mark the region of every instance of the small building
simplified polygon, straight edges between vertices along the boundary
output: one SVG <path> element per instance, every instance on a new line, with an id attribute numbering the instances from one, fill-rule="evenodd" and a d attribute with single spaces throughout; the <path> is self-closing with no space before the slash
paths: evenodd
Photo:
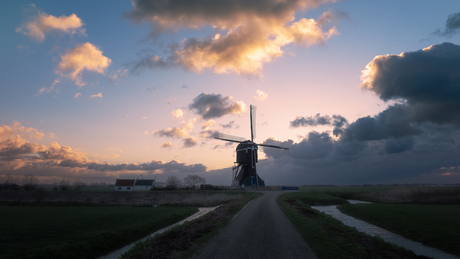
<path id="1" fill-rule="evenodd" d="M 155 187 L 155 180 L 153 179 L 137 179 L 135 182 L 134 186 L 134 190 L 137 191 L 148 191 Z"/>
<path id="2" fill-rule="evenodd" d="M 116 179 L 115 187 L 115 191 L 133 191 L 134 189 L 135 179 Z"/>

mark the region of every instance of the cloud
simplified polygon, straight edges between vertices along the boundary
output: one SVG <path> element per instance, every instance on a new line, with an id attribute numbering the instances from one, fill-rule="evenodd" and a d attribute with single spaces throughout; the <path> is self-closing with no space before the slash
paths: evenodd
<path id="1" fill-rule="evenodd" d="M 303 182 L 308 184 L 381 183 L 422 183 L 428 179 L 430 183 L 447 183 L 460 181 L 460 174 L 447 174 L 445 168 L 459 168 L 458 157 L 460 153 L 459 103 L 460 91 L 458 71 L 460 67 L 460 46 L 449 43 L 443 43 L 413 52 L 407 52 L 396 55 L 384 55 L 375 57 L 373 61 L 368 64 L 363 72 L 361 87 L 373 92 L 384 101 L 397 100 L 376 116 L 364 116 L 349 124 L 345 118 L 324 116 L 298 117 L 291 122 L 291 127 L 329 125 L 336 127 L 341 126 L 341 134 L 336 138 L 331 138 L 331 132 L 310 132 L 299 142 L 268 139 L 263 143 L 288 147 L 290 152 L 282 152 L 275 149 L 263 148 L 268 159 L 260 161 L 258 171 L 265 172 L 264 180 L 275 180 L 277 172 L 283 172 L 283 179 L 288 179 L 292 182 Z"/>
<path id="2" fill-rule="evenodd" d="M 446 123 L 451 124 L 460 125 L 460 78 L 457 73 L 460 69 L 460 46 L 450 43 L 443 43 L 430 46 L 421 50 L 413 52 L 404 52 L 398 55 L 386 55 L 376 56 L 366 67 L 362 72 L 361 77 L 363 81 L 360 87 L 373 92 L 381 99 L 385 101 L 392 100 L 402 100 L 407 107 L 406 115 L 409 121 L 418 123 L 427 122 L 432 122 L 438 124 L 442 124 Z"/>
<path id="3" fill-rule="evenodd" d="M 186 148 L 192 147 L 196 145 L 197 144 L 197 140 L 193 137 L 188 137 L 184 139 L 183 143 L 183 147 Z"/>
<path id="4" fill-rule="evenodd" d="M 194 110 L 197 114 L 201 115 L 203 119 L 207 119 L 218 118 L 223 116 L 227 114 L 242 114 L 245 110 L 245 104 L 241 101 L 231 102 L 232 98 L 231 96 L 223 97 L 219 94 L 207 94 L 203 93 L 198 95 L 189 106 L 189 110 Z"/>
<path id="5" fill-rule="evenodd" d="M 95 46 L 88 42 L 78 46 L 73 49 L 68 49 L 65 54 L 61 56 L 61 60 L 58 67 L 56 73 L 58 73 L 62 76 L 68 77 L 75 81 L 75 84 L 81 87 L 85 85 L 86 83 L 82 81 L 81 75 L 84 70 L 95 72 L 100 74 L 104 74 L 106 70 L 111 63 L 111 59 L 104 56 L 101 50 Z M 69 71 L 66 75 L 65 73 Z"/>
<path id="6" fill-rule="evenodd" d="M 162 137 L 170 137 L 183 138 L 188 136 L 187 130 L 183 128 L 174 127 L 172 128 L 163 129 L 155 131 L 154 132 L 153 130 L 152 135 L 156 135 Z"/>
<path id="7" fill-rule="evenodd" d="M 158 130 L 152 132 L 152 135 L 163 137 L 168 137 L 183 138 L 188 137 L 188 133 L 192 130 L 197 119 L 196 118 L 185 122 L 181 122 L 181 126 L 180 127 L 176 127 Z"/>
<path id="8" fill-rule="evenodd" d="M 76 34 L 76 33 L 85 35 L 85 29 L 81 27 L 84 25 L 80 18 L 76 14 L 72 14 L 68 16 L 63 15 L 58 17 L 41 12 L 38 12 L 38 16 L 33 18 L 31 21 L 27 22 L 21 26 L 16 29 L 16 32 L 22 33 L 37 41 L 42 42 L 45 40 L 45 34 L 54 32 L 58 32 L 72 34 Z"/>
<path id="9" fill-rule="evenodd" d="M 76 93 L 74 97 L 75 98 L 77 98 L 83 94 L 79 93 Z"/>
<path id="10" fill-rule="evenodd" d="M 210 119 L 208 120 L 204 123 L 203 122 L 202 129 L 204 130 L 209 129 L 217 123 L 214 120 Z"/>
<path id="11" fill-rule="evenodd" d="M 37 97 L 43 93 L 45 92 L 49 93 L 54 90 L 55 85 L 59 83 L 60 81 L 59 77 L 58 79 L 55 79 L 51 86 L 48 88 L 44 87 L 40 89 L 39 90 L 35 95 Z M 56 92 L 58 92 L 58 89 L 56 89 Z"/>
<path id="12" fill-rule="evenodd" d="M 312 126 L 321 126 L 330 125 L 334 126 L 333 135 L 337 136 L 343 132 L 343 127 L 347 125 L 348 123 L 349 122 L 345 118 L 340 115 L 333 115 L 332 118 L 328 115 L 322 116 L 319 113 L 314 116 L 306 117 L 295 116 L 297 117 L 294 120 L 290 122 L 290 127 L 293 128 Z"/>
<path id="13" fill-rule="evenodd" d="M 225 129 L 227 128 L 231 129 L 229 128 L 233 128 L 235 124 L 235 121 L 229 121 L 229 123 L 225 124 L 219 124 L 221 127 Z M 237 126 L 234 128 L 239 128 L 239 126 Z"/>
<path id="14" fill-rule="evenodd" d="M 183 112 L 181 109 L 175 109 L 177 110 L 173 110 L 172 113 L 174 119 L 177 119 L 182 118 L 184 113 Z"/>
<path id="15" fill-rule="evenodd" d="M 159 147 L 164 148 L 171 148 L 172 147 L 172 143 L 170 142 L 166 142 L 160 145 L 162 146 Z"/>
<path id="16" fill-rule="evenodd" d="M 143 120 L 147 119 L 147 116 L 145 116 L 140 118 Z"/>
<path id="17" fill-rule="evenodd" d="M 446 37 L 451 37 L 458 33 L 460 30 L 460 13 L 455 13 L 450 15 L 446 21 L 445 26 L 443 29 L 439 29 L 433 32 L 432 34 L 433 34 Z"/>
<path id="18" fill-rule="evenodd" d="M 167 162 L 156 160 L 145 163 L 126 163 L 116 164 L 102 163 L 88 159 L 85 152 L 78 151 L 68 146 L 61 145 L 57 142 L 53 142 L 47 146 L 26 140 L 26 137 L 31 137 L 30 132 L 40 132 L 33 128 L 24 127 L 19 123 L 15 123 L 10 126 L 6 125 L 0 126 L 0 175 L 5 174 L 20 175 L 32 173 L 41 179 L 68 177 L 78 177 L 86 182 L 98 177 L 101 181 L 113 181 L 119 174 L 135 173 L 139 171 L 155 171 L 162 174 L 177 174 L 185 176 L 191 173 L 197 174 L 206 172 L 206 166 L 199 164 L 188 165 L 174 160 Z M 191 139 L 189 145 L 193 144 L 193 139 Z M 116 175 L 109 172 L 118 172 Z"/>
<path id="19" fill-rule="evenodd" d="M 257 89 L 256 94 L 253 98 L 253 100 L 258 101 L 263 101 L 268 98 L 268 94 L 260 90 L 258 90 Z"/>
<path id="20" fill-rule="evenodd" d="M 146 22 L 152 25 L 152 36 L 156 37 L 166 30 L 175 31 L 181 28 L 199 29 L 208 26 L 214 28 L 214 34 L 200 38 L 188 38 L 179 43 L 171 45 L 169 56 L 163 58 L 157 55 L 143 58 L 134 65 L 134 70 L 145 67 L 150 68 L 166 68 L 176 66 L 199 73 L 204 70 L 210 69 L 215 73 L 227 73 L 232 72 L 242 75 L 253 76 L 262 76 L 263 63 L 271 62 L 284 54 L 282 47 L 293 44 L 306 47 L 317 44 L 322 45 L 332 36 L 338 34 L 335 26 L 336 20 L 344 15 L 336 15 L 329 11 L 321 15 L 317 20 L 303 18 L 296 20 L 294 14 L 317 7 L 322 4 L 332 3 L 336 0 L 305 0 L 283 1 L 271 0 L 263 1 L 222 1 L 211 3 L 202 0 L 184 1 L 171 1 L 153 2 L 145 0 L 132 1 L 133 7 L 125 16 L 138 24 Z"/>
<path id="21" fill-rule="evenodd" d="M 103 97 L 102 93 L 98 93 L 98 94 L 91 95 L 90 98 L 103 98 Z"/>

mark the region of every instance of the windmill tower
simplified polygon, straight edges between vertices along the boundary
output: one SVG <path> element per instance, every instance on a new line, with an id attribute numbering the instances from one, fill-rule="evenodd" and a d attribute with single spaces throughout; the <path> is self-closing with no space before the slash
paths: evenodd
<path id="1" fill-rule="evenodd" d="M 216 139 L 239 143 L 236 149 L 236 159 L 235 166 L 232 168 L 233 172 L 233 181 L 232 185 L 241 186 L 265 186 L 264 182 L 257 173 L 256 164 L 258 161 L 258 146 L 261 146 L 280 149 L 289 150 L 290 149 L 272 145 L 258 144 L 253 141 L 256 136 L 255 131 L 256 122 L 255 121 L 256 110 L 257 106 L 250 105 L 250 116 L 251 136 L 251 140 L 246 140 L 245 138 L 239 137 L 224 134 L 220 134 L 214 138 Z"/>

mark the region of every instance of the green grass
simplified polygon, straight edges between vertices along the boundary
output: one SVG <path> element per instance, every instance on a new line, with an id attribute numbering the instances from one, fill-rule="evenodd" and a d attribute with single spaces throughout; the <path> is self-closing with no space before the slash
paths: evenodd
<path id="1" fill-rule="evenodd" d="M 359 232 L 354 228 L 346 226 L 341 222 L 328 215 L 319 212 L 313 209 L 303 201 L 313 202 L 313 197 L 310 193 L 301 192 L 299 193 L 290 193 L 284 194 L 278 197 L 278 202 L 288 217 L 315 253 L 319 259 L 354 258 L 358 259 L 377 258 L 417 258 L 417 256 L 412 252 L 385 242 L 381 239 Z M 319 204 L 325 202 L 332 203 L 334 197 L 327 198 L 330 195 L 324 194 L 319 196 L 319 199 L 315 202 Z"/>
<path id="2" fill-rule="evenodd" d="M 320 193 L 314 192 L 310 193 L 304 192 L 293 192 L 286 196 L 292 199 L 300 200 L 307 205 L 312 206 L 327 205 L 331 205 L 346 204 L 349 202 L 344 199 L 339 197 L 335 197 L 329 194 L 325 193 Z"/>
<path id="3" fill-rule="evenodd" d="M 460 214 L 460 205 L 404 204 L 374 204 L 350 204 L 338 206 L 340 210 L 347 214 L 401 235 L 405 237 L 456 255 L 460 257 L 460 224 L 459 220 Z"/>
<path id="4" fill-rule="evenodd" d="M 196 212 L 198 208 L 184 207 L 136 207 L 40 207 L 18 206 L 2 206 L 0 216 L 0 244 L 1 258 L 96 258 L 131 242 L 141 238 L 157 230 L 172 224 Z"/>
<path id="5" fill-rule="evenodd" d="M 394 186 L 304 186 L 299 189 L 304 192 L 319 193 L 324 193 L 329 194 L 333 196 L 340 197 L 346 199 L 352 199 L 367 200 L 362 194 L 383 192 L 399 188 Z"/>

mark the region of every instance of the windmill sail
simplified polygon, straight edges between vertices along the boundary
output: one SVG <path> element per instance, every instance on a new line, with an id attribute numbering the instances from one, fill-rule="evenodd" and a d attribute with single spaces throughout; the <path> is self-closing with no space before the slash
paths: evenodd
<path id="1" fill-rule="evenodd" d="M 254 140 L 256 137 L 256 113 L 257 107 L 252 105 L 250 107 L 250 114 L 251 132 L 251 141 L 255 141 Z"/>
<path id="2" fill-rule="evenodd" d="M 247 139 L 242 137 L 235 136 L 221 133 L 219 133 L 213 138 L 218 139 L 233 142 L 240 143 L 246 141 L 247 141 Z"/>
<path id="3" fill-rule="evenodd" d="M 285 150 L 289 150 L 289 148 L 286 148 L 278 146 L 263 144 L 258 144 L 258 146 L 262 146 L 267 147 L 276 148 Z"/>

